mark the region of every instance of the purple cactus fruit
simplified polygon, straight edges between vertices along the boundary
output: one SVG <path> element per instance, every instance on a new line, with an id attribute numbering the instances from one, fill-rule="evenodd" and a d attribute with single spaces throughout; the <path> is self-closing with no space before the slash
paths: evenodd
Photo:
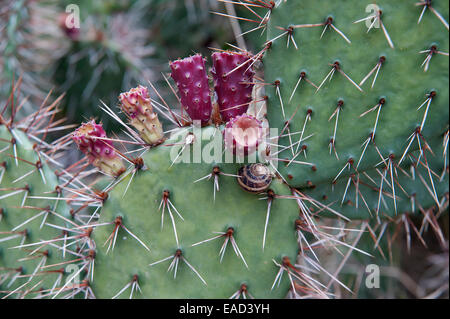
<path id="1" fill-rule="evenodd" d="M 153 110 L 147 88 L 140 85 L 139 86 L 119 95 L 119 100 L 121 104 L 121 108 L 124 113 L 126 113 L 129 119 L 129 123 L 135 127 L 138 130 L 141 137 L 145 142 L 151 145 L 157 145 L 164 141 L 164 135 L 162 126 L 158 118 L 158 116 Z"/>
<path id="2" fill-rule="evenodd" d="M 182 59 L 170 62 L 170 66 L 172 71 L 171 76 L 177 84 L 178 89 L 182 105 L 193 121 L 200 120 L 202 126 L 206 125 L 210 121 L 212 109 L 211 97 L 207 73 L 206 71 L 204 58 L 199 54 Z"/>
<path id="3" fill-rule="evenodd" d="M 253 154 L 257 149 L 258 145 L 262 142 L 263 132 L 262 122 L 252 116 L 246 114 L 242 114 L 232 119 L 226 124 L 224 132 L 225 148 L 235 154 L 242 156 L 247 156 Z"/>
<path id="4" fill-rule="evenodd" d="M 215 52 L 212 54 L 213 66 L 212 72 L 214 80 L 214 88 L 217 95 L 217 100 L 221 116 L 223 121 L 227 122 L 231 119 L 246 112 L 252 99 L 253 80 L 254 72 L 251 66 L 250 55 L 236 52 Z"/>
<path id="5" fill-rule="evenodd" d="M 91 121 L 84 123 L 77 129 L 73 132 L 72 137 L 73 141 L 77 144 L 78 148 L 88 157 L 90 163 L 101 170 L 104 174 L 115 176 L 119 176 L 126 170 L 121 159 L 114 150 L 112 142 L 102 138 L 106 138 L 106 134 L 101 124 L 96 124 L 94 120 Z"/>

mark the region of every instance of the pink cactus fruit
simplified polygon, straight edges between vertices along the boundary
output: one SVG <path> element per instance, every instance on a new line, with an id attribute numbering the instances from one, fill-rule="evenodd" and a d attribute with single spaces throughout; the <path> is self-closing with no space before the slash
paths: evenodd
<path id="1" fill-rule="evenodd" d="M 140 85 L 139 86 L 119 95 L 119 99 L 122 111 L 126 114 L 129 119 L 129 123 L 134 126 L 139 133 L 142 139 L 147 143 L 151 145 L 156 145 L 162 143 L 164 140 L 164 135 L 162 125 L 159 120 L 157 115 L 153 110 L 148 92 L 148 88 Z"/>
<path id="2" fill-rule="evenodd" d="M 241 156 L 247 156 L 253 154 L 261 143 L 263 138 L 263 126 L 261 121 L 252 116 L 246 114 L 242 114 L 232 119 L 226 124 L 224 132 L 225 148 L 233 153 L 233 154 Z"/>
<path id="3" fill-rule="evenodd" d="M 119 176 L 126 170 L 121 159 L 114 150 L 112 142 L 103 138 L 106 138 L 106 134 L 101 124 L 96 124 L 94 119 L 85 123 L 84 123 L 77 129 L 73 132 L 72 137 L 73 141 L 77 144 L 78 148 L 88 157 L 90 163 L 96 167 L 105 174 L 113 176 Z"/>
<path id="4" fill-rule="evenodd" d="M 231 119 L 246 112 L 252 99 L 253 80 L 254 72 L 251 66 L 250 56 L 247 53 L 229 52 L 215 52 L 212 54 L 213 66 L 212 73 L 214 81 L 214 88 L 217 95 L 217 102 L 219 106 L 220 113 L 223 121 L 227 122 Z"/>
<path id="5" fill-rule="evenodd" d="M 171 76 L 177 84 L 178 89 L 182 105 L 193 121 L 200 120 L 202 126 L 207 125 L 209 122 L 211 117 L 212 107 L 210 91 L 207 74 L 205 66 L 205 59 L 199 54 L 182 59 L 170 62 L 170 66 L 172 71 Z"/>

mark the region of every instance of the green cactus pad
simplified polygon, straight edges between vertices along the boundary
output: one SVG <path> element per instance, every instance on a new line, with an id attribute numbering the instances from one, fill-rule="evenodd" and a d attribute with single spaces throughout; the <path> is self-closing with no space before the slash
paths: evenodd
<path id="1" fill-rule="evenodd" d="M 256 298 L 279 298 L 285 296 L 290 283 L 286 275 L 280 287 L 270 290 L 278 270 L 272 259 L 280 263 L 282 257 L 288 256 L 294 264 L 298 248 L 295 235 L 294 222 L 299 213 L 295 200 L 275 198 L 272 205 L 264 252 L 262 246 L 267 207 L 267 200 L 258 200 L 264 195 L 255 195 L 242 190 L 234 177 L 220 175 L 219 180 L 220 189 L 213 200 L 213 179 L 193 182 L 210 173 L 216 164 L 223 173 L 236 174 L 240 165 L 235 164 L 177 163 L 172 166 L 169 154 L 173 151 L 169 145 L 177 139 L 169 139 L 166 143 L 150 150 L 143 158 L 148 170 L 137 172 L 124 197 L 123 195 L 130 176 L 126 177 L 110 194 L 101 212 L 100 224 L 112 221 L 119 216 L 123 216 L 123 224 L 151 249 L 148 251 L 123 229 L 119 231 L 115 249 L 106 254 L 107 246 L 103 245 L 114 229 L 114 225 L 98 226 L 94 232 L 97 248 L 96 262 L 93 287 L 98 297 L 109 298 L 115 296 L 137 273 L 143 294 L 134 296 L 149 298 L 228 298 L 236 292 L 244 282 L 248 285 L 248 291 Z M 161 229 L 161 213 L 158 209 L 164 190 L 170 191 L 170 200 L 183 217 L 183 222 L 172 209 L 176 225 L 180 246 L 184 256 L 206 281 L 206 286 L 189 267 L 180 260 L 176 280 L 167 269 L 173 259 L 151 266 L 150 264 L 174 254 L 177 248 L 170 217 L 166 209 L 163 229 Z M 229 227 L 233 227 L 235 240 L 248 265 L 248 270 L 242 259 L 236 256 L 229 242 L 222 264 L 218 255 L 225 238 L 217 239 L 192 247 L 196 243 L 218 235 L 212 232 L 226 232 Z M 278 195 L 291 195 L 289 187 L 275 179 L 269 187 Z M 210 127 L 202 129 L 206 142 L 214 133 L 215 128 Z M 126 298 L 129 291 L 119 297 Z"/>
<path id="2" fill-rule="evenodd" d="M 443 133 L 448 129 L 448 78 L 449 60 L 447 55 L 433 54 L 427 73 L 421 65 L 427 55 L 418 53 L 435 45 L 442 52 L 449 52 L 448 32 L 442 23 L 430 10 L 426 11 L 420 24 L 416 23 L 423 7 L 416 7 L 412 1 L 376 1 L 382 12 L 381 19 L 395 47 L 390 47 L 382 28 L 374 28 L 368 32 L 364 22 L 352 23 L 371 14 L 364 11 L 370 2 L 353 1 L 344 3 L 333 1 L 322 0 L 313 2 L 297 1 L 281 2 L 273 11 L 268 26 L 268 40 L 273 39 L 284 32 L 278 28 L 304 24 L 320 24 L 331 16 L 333 25 L 350 40 L 351 45 L 329 25 L 320 40 L 324 26 L 295 28 L 293 34 L 298 50 L 291 43 L 287 49 L 287 35 L 275 40 L 264 58 L 266 83 L 274 83 L 277 79 L 287 117 L 283 118 L 279 97 L 274 86 L 267 90 L 269 106 L 267 114 L 271 127 L 283 127 L 285 122 L 297 111 L 290 124 L 290 132 L 302 131 L 308 108 L 312 110 L 312 119 L 306 125 L 304 136 L 314 135 L 302 143 L 307 146 L 307 158 L 302 153 L 295 160 L 311 162 L 317 170 L 313 171 L 308 166 L 292 163 L 288 166 L 280 164 L 280 171 L 284 177 L 290 176 L 289 184 L 296 187 L 306 187 L 309 182 L 315 185 L 329 184 L 351 157 L 357 163 L 362 151 L 362 145 L 374 128 L 377 110 L 360 117 L 362 113 L 377 105 L 381 97 L 387 100 L 381 110 L 374 141 L 384 158 L 394 153 L 398 161 L 408 144 L 407 139 L 422 122 L 426 105 L 417 110 L 431 91 L 436 91 L 436 97 L 432 100 L 422 134 L 435 152 L 434 162 L 443 163 L 441 149 Z M 380 69 L 375 85 L 371 88 L 375 73 L 361 86 L 362 92 L 337 70 L 331 81 L 327 80 L 316 94 L 316 87 L 305 81 L 301 82 L 289 103 L 290 97 L 302 71 L 306 72 L 308 79 L 318 87 L 332 68 L 329 64 L 339 61 L 341 70 L 357 84 L 375 67 L 382 55 L 386 58 Z M 358 169 L 360 172 L 371 169 L 382 160 L 371 143 Z M 336 109 L 339 100 L 345 101 L 339 117 L 335 146 L 339 161 L 329 147 L 330 140 L 333 136 L 336 117 L 328 120 Z M 448 1 L 433 1 L 433 6 L 448 21 Z M 290 147 L 278 156 L 289 160 L 293 157 L 292 151 Z M 343 171 L 340 180 L 343 185 L 352 171 Z M 291 143 L 287 137 L 280 140 L 280 144 L 285 146 Z M 417 141 L 411 145 L 410 151 L 417 149 Z M 297 134 L 293 141 L 298 142 Z"/>

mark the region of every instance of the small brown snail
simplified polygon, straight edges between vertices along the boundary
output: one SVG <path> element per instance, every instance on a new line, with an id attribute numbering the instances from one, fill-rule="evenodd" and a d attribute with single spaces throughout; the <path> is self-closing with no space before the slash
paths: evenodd
<path id="1" fill-rule="evenodd" d="M 259 163 L 254 163 L 256 164 L 251 164 L 241 167 L 238 172 L 238 177 L 237 179 L 240 186 L 245 190 L 252 193 L 260 193 L 265 191 L 270 185 L 272 180 L 272 176 L 270 171 L 266 165 Z"/>

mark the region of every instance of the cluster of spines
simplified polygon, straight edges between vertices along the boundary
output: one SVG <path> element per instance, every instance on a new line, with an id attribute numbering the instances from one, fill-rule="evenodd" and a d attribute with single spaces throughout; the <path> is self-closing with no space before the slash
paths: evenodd
<path id="1" fill-rule="evenodd" d="M 12 84 L 13 89 L 9 99 L 1 111 L 0 126 L 2 147 L 0 153 L 2 160 L 0 171 L 1 198 L 0 219 L 0 242 L 3 249 L 0 258 L 0 294 L 2 298 L 16 297 L 21 298 L 42 298 L 58 290 L 58 286 L 68 273 L 60 264 L 59 260 L 65 260 L 69 265 L 75 259 L 72 251 L 75 247 L 70 241 L 69 231 L 65 230 L 68 213 L 65 202 L 61 204 L 65 178 L 59 180 L 60 185 L 56 185 L 56 177 L 51 171 L 50 166 L 64 166 L 58 161 L 67 146 L 67 136 L 50 143 L 45 141 L 47 136 L 55 131 L 62 131 L 72 126 L 61 125 L 61 121 L 55 120 L 55 116 L 60 111 L 58 107 L 61 97 L 50 103 L 47 97 L 37 110 L 22 118 L 18 118 L 17 111 L 24 104 L 16 100 L 16 95 L 20 89 L 21 81 Z M 59 247 L 54 244 L 65 241 L 65 247 Z M 57 262 L 56 269 L 51 267 L 50 262 Z M 52 238 L 42 239 L 47 236 L 57 236 Z"/>
<path id="2" fill-rule="evenodd" d="M 383 171 L 389 175 L 393 172 L 397 172 L 397 167 L 400 163 L 395 163 L 393 154 L 389 154 L 388 160 L 381 154 L 379 149 L 375 143 L 375 135 L 382 107 L 386 104 L 386 99 L 382 97 L 376 105 L 360 115 L 360 117 L 364 116 L 370 112 L 375 111 L 376 117 L 372 132 L 369 137 L 363 144 L 363 151 L 357 165 L 358 167 L 364 155 L 364 152 L 369 144 L 373 144 L 380 157 L 381 162 L 387 165 Z M 311 84 L 316 87 L 316 93 L 321 89 L 327 80 L 331 80 L 335 73 L 339 72 L 347 80 L 360 91 L 362 91 L 361 86 L 373 75 L 372 87 L 374 86 L 381 69 L 386 60 L 386 56 L 382 55 L 376 64 L 358 85 L 343 69 L 340 61 L 335 61 L 330 64 L 331 69 L 322 81 L 318 86 Z M 267 41 L 266 45 L 271 44 L 283 37 L 287 36 L 288 46 L 290 41 L 294 43 L 293 33 L 295 29 L 304 28 L 323 27 L 322 37 L 327 28 L 331 28 L 335 31 L 349 43 L 351 43 L 347 36 L 334 25 L 334 18 L 328 17 L 324 23 L 294 25 L 288 28 L 276 27 L 283 32 L 272 39 Z M 290 146 L 283 148 L 293 150 L 293 156 L 292 160 L 286 159 L 287 166 L 294 162 L 295 158 L 303 152 L 306 158 L 306 149 L 307 145 L 303 144 L 302 148 L 299 153 L 299 147 L 302 141 L 301 137 L 299 141 L 295 153 L 294 150 L 291 135 L 289 131 L 289 124 L 293 119 L 297 110 L 297 108 L 291 118 L 287 119 L 284 110 L 280 87 L 281 81 L 275 81 L 276 95 L 279 100 L 283 117 L 288 123 L 284 128 L 288 131 Z M 334 126 L 334 132 L 330 139 L 328 144 L 330 152 L 334 154 L 339 161 L 339 157 L 336 147 L 336 137 L 339 120 L 339 115 L 342 109 L 344 101 L 340 100 L 337 107 L 332 114 L 329 120 L 335 117 Z M 373 14 L 363 19 L 355 21 L 355 23 L 371 20 L 371 25 L 369 31 L 373 28 L 375 24 L 380 25 L 384 35 L 390 47 L 394 49 L 394 44 L 381 18 L 382 12 L 378 11 Z M 436 91 L 431 91 L 424 102 L 419 109 L 426 105 L 423 118 L 418 131 L 422 131 L 426 120 L 431 101 L 436 94 Z M 431 57 L 438 52 L 437 48 L 435 45 L 419 53 L 426 53 L 427 57 L 422 64 L 427 72 Z M 448 25 L 439 13 L 432 7 L 431 2 L 426 2 L 417 4 L 423 6 L 423 10 L 419 19 L 419 23 L 426 8 L 431 8 L 433 12 L 446 27 Z M 299 79 L 291 95 L 291 100 L 302 79 L 306 79 L 306 72 L 302 71 Z M 302 132 L 294 132 L 303 136 L 306 123 L 312 118 L 308 112 Z M 404 152 L 401 161 L 402 161 L 409 150 L 413 139 L 410 138 L 410 142 Z M 395 190 L 393 185 L 392 189 L 394 202 L 394 209 L 396 209 L 395 200 Z M 423 150 L 419 144 L 421 154 L 430 149 L 426 146 Z M 417 143 L 425 145 L 427 142 L 422 139 Z M 431 196 L 436 199 L 436 190 Z M 241 3 L 242 6 L 248 8 L 246 3 Z M 439 51 L 443 55 L 449 55 L 445 52 Z M 445 176 L 445 169 L 443 173 L 438 175 Z M 316 165 L 310 163 L 312 167 L 316 168 Z M 344 169 L 337 175 L 339 177 Z M 296 163 L 305 164 L 301 162 L 295 161 Z M 347 163 L 344 168 L 349 167 Z M 291 178 L 292 174 L 287 176 Z M 433 171 L 432 174 L 437 175 Z M 382 189 L 379 185 L 378 189 Z"/>

